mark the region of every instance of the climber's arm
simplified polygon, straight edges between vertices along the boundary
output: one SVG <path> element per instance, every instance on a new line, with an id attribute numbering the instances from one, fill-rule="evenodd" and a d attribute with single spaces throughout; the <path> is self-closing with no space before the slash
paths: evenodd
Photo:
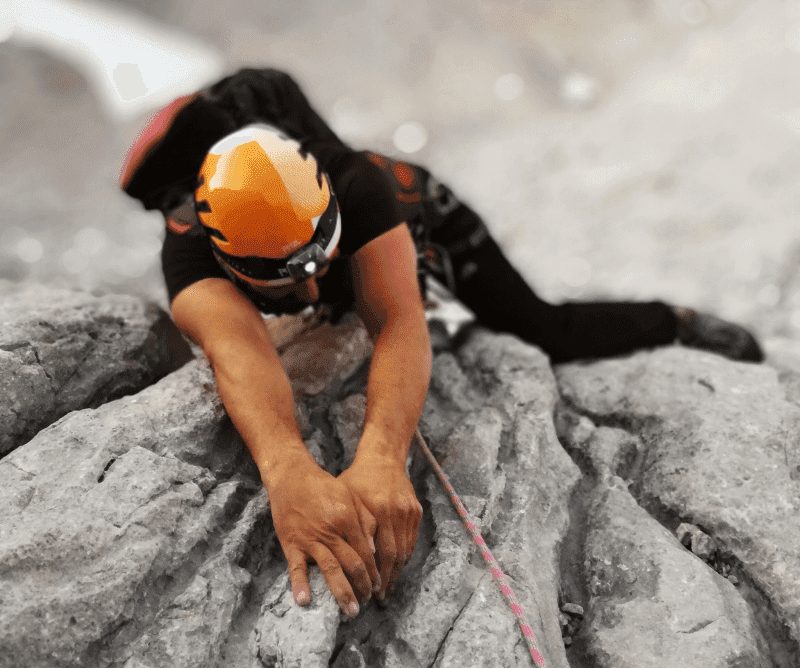
<path id="1" fill-rule="evenodd" d="M 431 373 L 431 346 L 416 271 L 416 252 L 408 227 L 404 224 L 387 231 L 358 251 L 352 261 L 357 308 L 375 343 L 367 387 L 367 409 L 364 428 L 353 465 L 340 476 L 376 518 L 378 524 L 377 541 L 382 587 L 379 598 L 391 587 L 414 549 L 422 511 L 406 473 L 405 464 L 411 439 L 423 408 Z"/>
<path id="2" fill-rule="evenodd" d="M 368 599 L 378 574 L 370 544 L 375 528 L 375 520 L 343 483 L 318 467 L 306 449 L 296 423 L 291 388 L 261 314 L 228 280 L 210 277 L 192 284 L 177 295 L 172 304 L 172 313 L 177 326 L 203 348 L 213 368 L 220 395 L 228 413 L 256 462 L 269 495 L 274 525 L 288 562 L 295 600 L 302 605 L 311 599 L 306 570 L 307 559 L 316 561 L 344 613 L 354 616 L 359 607 L 346 575 L 355 586 L 362 601 Z"/>

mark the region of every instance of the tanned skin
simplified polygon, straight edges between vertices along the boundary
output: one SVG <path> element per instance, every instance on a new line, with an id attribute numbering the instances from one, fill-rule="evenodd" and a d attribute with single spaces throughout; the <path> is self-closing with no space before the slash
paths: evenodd
<path id="1" fill-rule="evenodd" d="M 295 420 L 291 388 L 261 314 L 228 280 L 211 278 L 194 283 L 175 296 L 171 313 L 179 328 L 201 346 L 212 364 L 222 401 L 253 457 L 269 495 L 274 526 L 287 560 L 294 598 L 300 606 L 309 603 L 311 595 L 307 577 L 307 561 L 315 560 L 343 613 L 354 618 L 373 592 L 381 599 L 390 593 L 416 542 L 422 510 L 404 468 L 408 449 L 423 407 L 431 372 L 431 346 L 416 274 L 416 251 L 406 224 L 391 229 L 356 252 L 351 261 L 358 312 L 375 344 L 367 386 L 367 410 L 364 428 L 353 464 L 336 478 L 320 468 L 307 451 Z M 297 297 L 313 303 L 320 294 L 314 277 L 291 288 Z"/>

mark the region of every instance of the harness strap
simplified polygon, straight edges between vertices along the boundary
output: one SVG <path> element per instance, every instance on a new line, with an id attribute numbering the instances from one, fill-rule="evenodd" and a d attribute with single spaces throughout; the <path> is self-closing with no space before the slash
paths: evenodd
<path id="1" fill-rule="evenodd" d="M 443 282 L 452 295 L 456 293 L 456 284 L 450 257 L 452 249 L 432 241 L 431 236 L 432 230 L 440 226 L 451 212 L 461 205 L 452 192 L 421 166 L 392 159 L 367 150 L 366 157 L 383 171 L 386 181 L 394 196 L 396 221 L 408 224 L 417 251 L 418 279 L 423 299 L 427 297 L 427 275 L 432 276 Z"/>

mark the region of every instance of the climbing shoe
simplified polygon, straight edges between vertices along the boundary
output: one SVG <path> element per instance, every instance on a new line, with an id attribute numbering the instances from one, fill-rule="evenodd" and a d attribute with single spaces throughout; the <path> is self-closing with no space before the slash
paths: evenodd
<path id="1" fill-rule="evenodd" d="M 688 308 L 674 308 L 677 319 L 677 334 L 679 342 L 686 346 L 709 351 L 737 361 L 760 362 L 764 361 L 764 354 L 755 338 L 746 330 L 740 326 L 708 314 L 698 313 Z"/>

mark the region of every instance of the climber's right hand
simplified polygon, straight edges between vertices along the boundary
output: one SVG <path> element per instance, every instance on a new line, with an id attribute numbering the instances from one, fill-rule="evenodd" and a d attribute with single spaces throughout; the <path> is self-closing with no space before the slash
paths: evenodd
<path id="1" fill-rule="evenodd" d="M 357 497 L 353 496 L 346 485 L 319 467 L 307 452 L 286 455 L 267 475 L 262 474 L 269 496 L 273 521 L 277 535 L 287 560 L 294 599 L 302 607 L 312 599 L 307 574 L 307 561 L 312 558 L 319 567 L 329 588 L 344 614 L 352 618 L 359 614 L 358 602 L 365 603 L 380 586 L 380 578 L 374 556 L 375 519 Z"/>

